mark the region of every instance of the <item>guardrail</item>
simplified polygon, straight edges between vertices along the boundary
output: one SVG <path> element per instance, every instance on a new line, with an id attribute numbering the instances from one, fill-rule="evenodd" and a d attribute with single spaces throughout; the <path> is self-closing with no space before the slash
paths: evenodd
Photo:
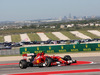
<path id="1" fill-rule="evenodd" d="M 60 53 L 64 52 L 62 53 L 67 52 L 73 52 L 86 51 L 100 51 L 100 43 L 91 43 L 87 44 L 77 44 L 63 45 L 59 45 L 45 46 L 40 46 L 28 47 L 24 47 L 20 48 L 20 54 L 31 53 L 39 53 L 43 51 L 46 53 Z"/>

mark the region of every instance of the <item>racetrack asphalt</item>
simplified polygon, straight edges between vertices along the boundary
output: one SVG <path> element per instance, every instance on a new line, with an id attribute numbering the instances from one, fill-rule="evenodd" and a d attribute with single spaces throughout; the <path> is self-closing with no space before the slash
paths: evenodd
<path id="1" fill-rule="evenodd" d="M 63 66 L 57 67 L 59 66 L 47 67 L 40 68 L 38 67 L 29 67 L 26 69 L 20 69 L 18 65 L 6 65 L 0 66 L 0 75 L 6 74 L 10 74 L 23 73 L 28 73 L 39 72 L 43 72 L 58 71 L 63 71 L 76 70 L 91 69 L 100 69 L 100 56 L 97 56 L 93 57 L 73 57 L 73 59 L 80 61 L 88 61 L 95 62 L 93 64 L 89 64 L 79 65 Z M 99 75 L 100 73 L 100 72 L 92 72 L 94 73 L 90 72 L 92 73 L 81 73 L 77 74 L 79 73 L 75 74 L 67 74 L 70 75 Z M 9 63 L 17 63 L 20 61 L 5 61 L 7 62 L 2 61 L 1 63 L 0 61 L 0 64 Z"/>

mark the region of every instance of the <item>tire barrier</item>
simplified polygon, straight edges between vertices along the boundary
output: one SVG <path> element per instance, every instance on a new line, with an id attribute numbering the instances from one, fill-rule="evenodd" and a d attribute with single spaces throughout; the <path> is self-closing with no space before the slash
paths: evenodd
<path id="1" fill-rule="evenodd" d="M 77 52 L 84 51 L 82 52 L 93 51 L 100 51 L 100 43 L 91 43 L 87 44 L 77 44 L 63 45 L 59 45 L 45 46 L 40 46 L 28 47 L 24 47 L 20 48 L 20 54 L 31 53 L 39 53 L 43 51 L 46 53 L 59 53 L 72 52 Z"/>

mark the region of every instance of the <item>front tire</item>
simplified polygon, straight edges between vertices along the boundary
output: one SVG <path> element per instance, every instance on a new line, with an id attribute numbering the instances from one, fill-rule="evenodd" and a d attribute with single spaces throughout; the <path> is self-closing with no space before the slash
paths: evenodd
<path id="1" fill-rule="evenodd" d="M 22 69 L 26 69 L 27 67 L 27 61 L 25 60 L 21 60 L 19 63 L 19 67 Z"/>
<path id="2" fill-rule="evenodd" d="M 72 60 L 72 59 L 69 55 L 65 55 L 64 58 L 65 62 L 66 61 Z M 68 65 L 72 64 L 70 63 L 66 64 Z"/>
<path id="3" fill-rule="evenodd" d="M 69 55 L 65 55 L 64 58 L 65 61 L 72 60 L 72 59 Z"/>
<path id="4" fill-rule="evenodd" d="M 48 67 L 50 67 L 52 62 L 52 59 L 47 57 L 45 60 L 45 65 Z"/>

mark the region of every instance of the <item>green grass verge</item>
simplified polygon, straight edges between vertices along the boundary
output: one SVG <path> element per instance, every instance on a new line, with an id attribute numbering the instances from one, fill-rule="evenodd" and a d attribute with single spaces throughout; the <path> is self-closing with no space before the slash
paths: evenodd
<path id="1" fill-rule="evenodd" d="M 92 39 L 96 38 L 100 38 L 100 37 L 93 34 L 89 32 L 85 31 L 78 31 L 82 33 L 83 33 L 83 34 L 88 36 L 92 38 Z"/>
<path id="2" fill-rule="evenodd" d="M 38 41 L 41 41 L 40 37 L 35 33 L 27 33 L 27 34 L 29 37 L 31 41 L 36 41 L 34 40 Z"/>
<path id="3" fill-rule="evenodd" d="M 12 41 L 13 42 L 20 42 L 21 40 L 20 35 L 16 34 L 17 35 L 11 35 Z"/>
<path id="4" fill-rule="evenodd" d="M 77 37 L 68 31 L 61 31 L 61 33 L 68 37 L 68 38 L 72 40 L 77 40 L 82 38 Z"/>
<path id="5" fill-rule="evenodd" d="M 0 35 L 3 35 L 8 34 L 6 35 L 10 34 L 8 35 L 15 34 L 22 34 L 28 32 L 26 33 L 37 32 L 43 32 L 44 28 L 43 30 L 41 29 L 9 29 L 7 30 L 0 30 Z"/>
<path id="6" fill-rule="evenodd" d="M 53 40 L 61 40 L 59 38 L 54 35 L 50 32 L 48 32 L 44 34 L 50 39 Z"/>
<path id="7" fill-rule="evenodd" d="M 4 36 L 0 36 L 0 42 L 4 42 Z"/>

